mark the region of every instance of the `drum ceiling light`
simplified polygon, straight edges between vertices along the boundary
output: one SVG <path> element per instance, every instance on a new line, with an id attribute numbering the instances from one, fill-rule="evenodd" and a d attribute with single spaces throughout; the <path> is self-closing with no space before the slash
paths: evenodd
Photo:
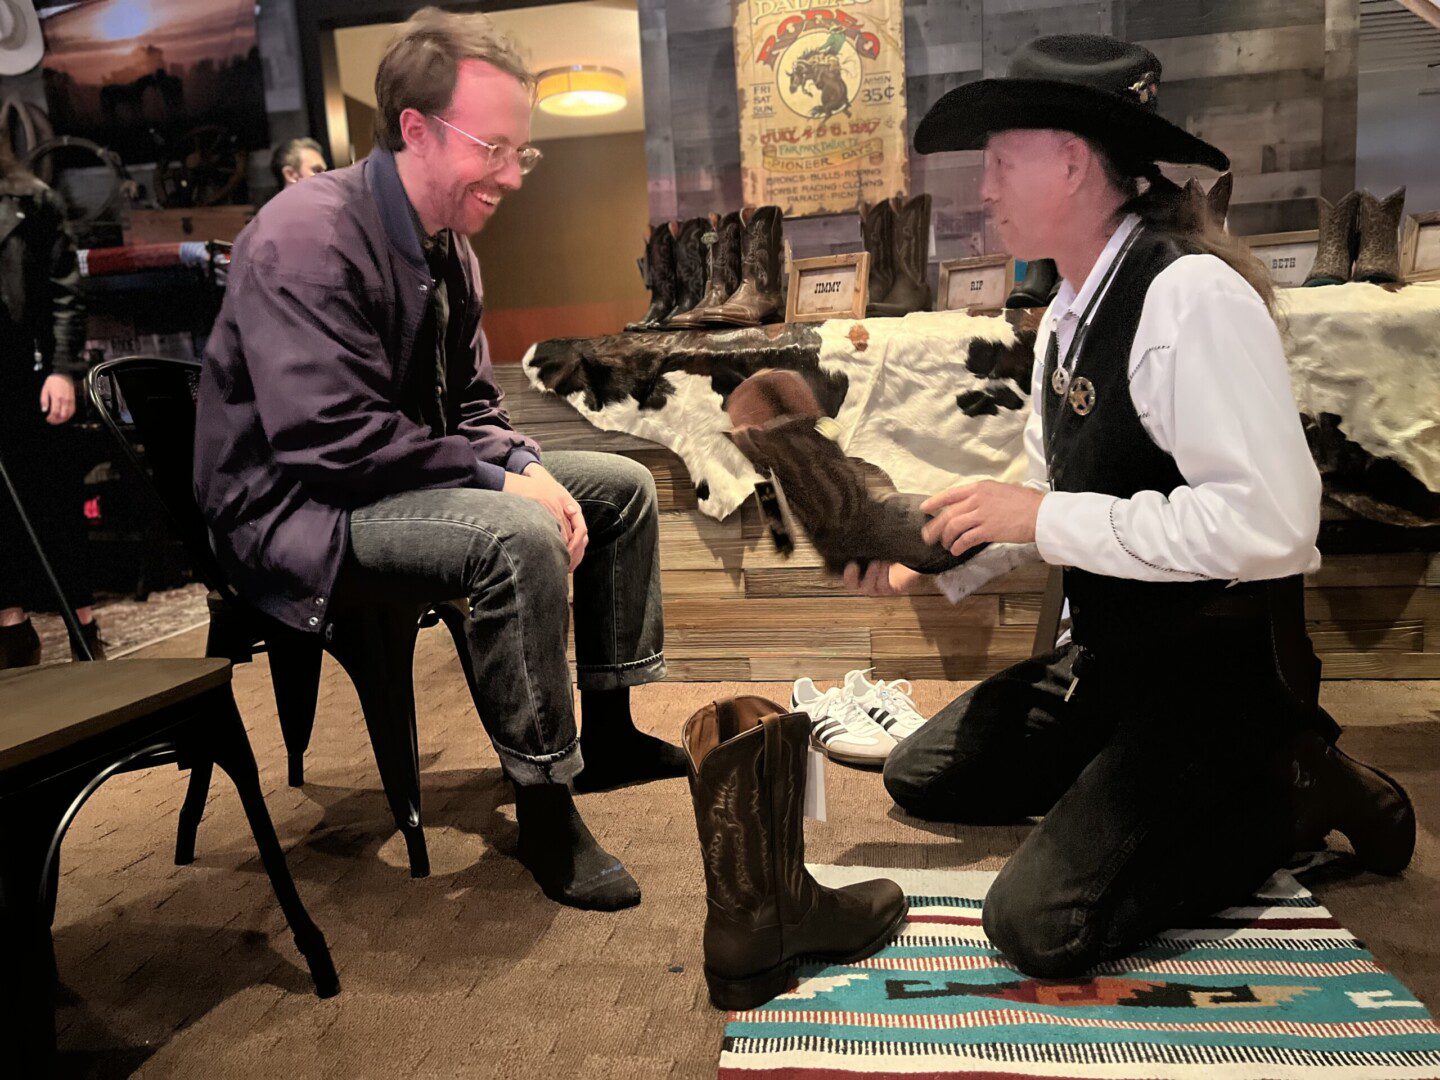
<path id="1" fill-rule="evenodd" d="M 548 69 L 538 74 L 537 101 L 539 108 L 553 115 L 571 117 L 599 116 L 619 111 L 627 105 L 625 79 L 623 73 L 613 68 L 587 65 L 576 65 L 567 67 Z"/>

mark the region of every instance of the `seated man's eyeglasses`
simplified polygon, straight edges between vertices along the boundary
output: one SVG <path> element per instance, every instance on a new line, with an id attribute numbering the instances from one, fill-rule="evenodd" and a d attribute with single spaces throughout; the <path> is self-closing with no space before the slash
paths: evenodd
<path id="1" fill-rule="evenodd" d="M 540 149 L 531 145 L 525 145 L 518 148 L 503 144 L 497 144 L 473 135 L 432 113 L 431 117 L 487 151 L 487 165 L 493 171 L 500 171 L 508 165 L 512 158 L 518 162 L 519 171 L 523 175 L 529 174 L 543 157 Z"/>

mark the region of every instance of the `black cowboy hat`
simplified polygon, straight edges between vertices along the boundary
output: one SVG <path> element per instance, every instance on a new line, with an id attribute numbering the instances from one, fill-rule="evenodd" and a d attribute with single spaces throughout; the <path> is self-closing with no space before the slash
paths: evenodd
<path id="1" fill-rule="evenodd" d="M 991 133 L 1004 130 L 1054 128 L 1073 132 L 1097 140 L 1123 169 L 1138 174 L 1151 163 L 1200 164 L 1222 172 L 1229 168 L 1229 158 L 1221 151 L 1159 115 L 1156 106 L 1162 64 L 1148 49 L 1105 36 L 1079 34 L 1038 37 L 1020 48 L 1011 61 L 1007 76 L 968 83 L 946 93 L 924 116 L 915 134 L 915 149 L 921 153 L 981 149 Z"/>

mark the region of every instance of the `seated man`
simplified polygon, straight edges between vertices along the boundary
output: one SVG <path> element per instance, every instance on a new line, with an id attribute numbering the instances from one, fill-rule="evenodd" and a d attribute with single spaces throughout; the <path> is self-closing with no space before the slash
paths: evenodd
<path id="1" fill-rule="evenodd" d="M 1319 665 L 1305 631 L 1301 575 L 1318 567 L 1319 478 L 1302 433 L 1273 312 L 1274 292 L 1259 262 L 1159 171 L 1158 161 L 1226 169 L 1226 155 L 1163 119 L 1154 108 L 1161 66 L 1148 50 L 1103 37 L 1075 35 L 1038 39 L 1018 51 L 1009 77 L 970 84 L 943 96 L 916 130 L 919 152 L 985 149 L 982 198 L 1008 250 L 1021 259 L 1054 258 L 1064 280 L 1038 335 L 1025 444 L 1031 473 L 1025 486 L 988 482 L 950 490 L 922 507 L 936 515 L 923 532 L 958 554 L 982 542 L 992 546 L 941 580 L 955 600 L 1027 554 L 1063 567 L 1074 643 L 996 674 L 956 700 L 894 751 L 885 765 L 884 784 L 902 809 L 923 818 L 976 824 L 1045 815 L 996 879 L 984 907 L 984 925 L 992 941 L 1026 974 L 1070 977 L 1164 929 L 1243 900 L 1291 855 L 1339 829 L 1367 869 L 1398 874 L 1408 863 L 1416 840 L 1413 808 L 1399 785 L 1335 748 L 1336 728 L 1317 703 Z M 901 566 L 847 567 L 851 586 L 882 596 L 909 589 L 918 576 Z"/>
<path id="2" fill-rule="evenodd" d="M 199 390 L 195 485 L 220 558 L 242 592 L 259 609 L 297 629 L 324 634 L 333 608 L 401 590 L 421 603 L 462 596 L 471 600 L 467 636 L 481 718 L 516 791 L 520 856 L 548 896 L 574 906 L 613 909 L 638 903 L 639 888 L 618 861 L 600 848 L 577 814 L 568 785 L 584 791 L 685 773 L 682 751 L 633 728 L 628 688 L 664 677 L 655 490 L 648 470 L 623 458 L 587 452 L 540 456 L 536 443 L 511 428 L 484 347 L 479 266 L 469 242 L 541 157 L 528 143 L 534 79 L 510 43 L 496 36 L 487 18 L 425 9 L 409 20 L 383 58 L 377 76 L 377 148 L 365 161 L 289 187 L 265 207 L 236 243 L 227 295 L 209 343 Z M 584 723 L 577 741 L 566 652 L 569 571 L 573 571 L 577 662 Z"/>

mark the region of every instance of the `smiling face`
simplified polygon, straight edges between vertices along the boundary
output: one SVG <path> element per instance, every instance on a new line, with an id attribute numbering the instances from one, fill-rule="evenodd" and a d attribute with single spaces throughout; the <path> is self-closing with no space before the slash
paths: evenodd
<path id="1" fill-rule="evenodd" d="M 980 193 L 986 210 L 998 230 L 1005 250 L 1022 261 L 1054 256 L 1057 238 L 1065 228 L 1076 187 L 1076 153 L 1089 153 L 1082 139 L 1065 131 L 1047 130 L 1009 130 L 991 134 L 984 153 L 984 173 Z"/>
<path id="2" fill-rule="evenodd" d="M 413 109 L 406 109 L 401 118 L 407 153 L 413 156 L 413 175 L 422 192 L 416 206 L 427 228 L 449 228 L 465 236 L 481 231 L 506 194 L 519 189 L 523 180 L 514 153 L 506 155 L 502 167 L 492 167 L 489 150 L 470 139 L 463 132 L 492 143 L 519 149 L 529 142 L 531 105 L 530 92 L 517 78 L 483 61 L 469 59 L 459 64 L 453 97 L 448 107 L 437 115 L 454 128 L 426 118 Z"/>

